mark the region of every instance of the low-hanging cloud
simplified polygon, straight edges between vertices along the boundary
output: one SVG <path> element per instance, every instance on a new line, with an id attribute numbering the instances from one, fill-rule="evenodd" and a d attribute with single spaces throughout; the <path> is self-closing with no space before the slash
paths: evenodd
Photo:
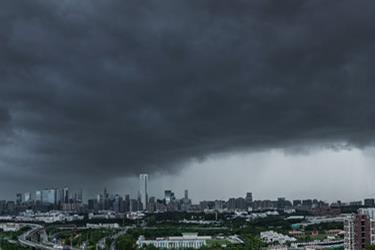
<path id="1" fill-rule="evenodd" d="M 374 72 L 375 38 L 375 1 L 232 1 L 216 0 L 194 1 L 146 1 L 98 0 L 20 1 L 1 1 L 0 7 L 0 129 L 7 132 L 2 134 L 0 168 L 3 178 L 12 168 L 14 173 L 34 173 L 27 178 L 56 176 L 65 177 L 84 174 L 91 180 L 134 174 L 143 171 L 177 170 L 181 161 L 219 152 L 227 152 L 248 148 L 284 147 L 296 143 L 338 141 L 360 146 L 372 144 L 375 129 Z"/>

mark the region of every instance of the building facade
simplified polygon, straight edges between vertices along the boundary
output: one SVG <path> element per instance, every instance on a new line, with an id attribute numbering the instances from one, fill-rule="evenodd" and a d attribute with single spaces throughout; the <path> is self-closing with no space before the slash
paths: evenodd
<path id="1" fill-rule="evenodd" d="M 347 217 L 344 221 L 344 228 L 345 232 L 344 245 L 345 250 L 362 250 L 367 248 L 371 244 L 375 244 L 375 208 L 360 208 L 357 214 L 353 214 Z"/>
<path id="2" fill-rule="evenodd" d="M 148 206 L 148 182 L 149 178 L 148 174 L 140 174 L 139 177 L 139 199 L 142 204 L 143 209 L 146 210 Z"/>
<path id="3" fill-rule="evenodd" d="M 147 245 L 152 245 L 157 248 L 168 249 L 199 249 L 206 245 L 207 240 L 213 239 L 209 236 L 200 236 L 199 237 L 197 233 L 184 233 L 181 237 L 177 237 L 157 238 L 153 240 L 147 240 L 142 236 L 140 236 L 136 244 L 140 247 L 149 246 Z"/>

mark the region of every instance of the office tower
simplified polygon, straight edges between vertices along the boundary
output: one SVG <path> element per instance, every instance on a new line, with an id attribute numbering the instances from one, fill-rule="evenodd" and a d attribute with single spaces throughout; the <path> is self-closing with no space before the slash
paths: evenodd
<path id="1" fill-rule="evenodd" d="M 175 198 L 174 193 L 170 190 L 165 190 L 164 194 L 165 198 L 165 203 L 168 204 L 175 200 Z"/>
<path id="2" fill-rule="evenodd" d="M 233 211 L 236 209 L 236 199 L 234 198 L 230 198 L 227 203 L 227 206 L 228 210 Z"/>
<path id="3" fill-rule="evenodd" d="M 246 203 L 246 207 L 249 209 L 250 208 L 252 208 L 253 204 L 253 199 L 252 192 L 247 192 L 246 195 L 245 199 Z"/>
<path id="4" fill-rule="evenodd" d="M 281 210 L 285 208 L 286 198 L 282 197 L 279 197 L 277 200 L 277 209 Z"/>
<path id="5" fill-rule="evenodd" d="M 148 174 L 140 174 L 139 177 L 139 199 L 142 204 L 144 210 L 146 210 L 148 206 L 148 181 L 149 177 Z"/>
<path id="6" fill-rule="evenodd" d="M 91 211 L 96 211 L 98 208 L 98 203 L 96 199 L 89 199 L 88 202 L 88 209 Z"/>
<path id="7" fill-rule="evenodd" d="M 361 250 L 365 249 L 371 244 L 375 244 L 375 208 L 363 208 L 359 209 L 357 214 L 353 214 L 347 217 L 344 221 L 344 229 L 345 233 L 344 242 L 344 246 L 345 250 Z"/>
<path id="8" fill-rule="evenodd" d="M 31 193 L 30 192 L 26 192 L 25 194 L 24 192 L 24 202 L 30 202 L 31 198 Z"/>
<path id="9" fill-rule="evenodd" d="M 103 199 L 101 204 L 99 205 L 103 208 L 100 209 L 109 210 L 111 207 L 111 203 L 110 196 L 106 188 L 105 187 L 103 194 Z"/>
<path id="10" fill-rule="evenodd" d="M 294 208 L 299 207 L 302 205 L 302 201 L 300 200 L 293 200 L 293 207 L 296 207 Z"/>
<path id="11" fill-rule="evenodd" d="M 0 216 L 6 209 L 6 201 L 4 200 L 0 200 Z"/>
<path id="12" fill-rule="evenodd" d="M 21 193 L 17 193 L 16 196 L 16 204 L 19 205 L 22 203 L 22 194 Z"/>
<path id="13" fill-rule="evenodd" d="M 42 203 L 49 204 L 56 204 L 57 202 L 56 203 L 57 194 L 56 189 L 45 189 L 41 191 L 41 197 Z"/>
<path id="14" fill-rule="evenodd" d="M 222 210 L 224 208 L 225 202 L 226 201 L 220 200 L 215 200 L 215 210 Z"/>
<path id="15" fill-rule="evenodd" d="M 244 198 L 240 197 L 241 198 L 237 198 L 235 202 L 235 208 L 240 210 L 244 210 L 248 208 L 247 207 L 246 200 Z"/>
<path id="16" fill-rule="evenodd" d="M 13 213 L 15 209 L 16 205 L 14 201 L 7 201 L 6 206 L 7 211 L 11 213 Z"/>
<path id="17" fill-rule="evenodd" d="M 62 191 L 62 199 L 63 203 L 69 203 L 69 190 L 66 186 L 66 188 L 63 188 Z"/>
<path id="18" fill-rule="evenodd" d="M 375 207 L 375 199 L 371 199 L 373 198 L 369 199 L 365 199 L 364 202 L 364 206 L 367 207 Z"/>
<path id="19" fill-rule="evenodd" d="M 119 195 L 115 195 L 113 202 L 113 209 L 116 213 L 123 212 L 123 200 L 121 196 Z"/>
<path id="20" fill-rule="evenodd" d="M 65 188 L 64 188 L 57 190 L 57 197 L 56 199 L 59 204 L 65 204 L 69 203 L 69 191 L 67 187 Z"/>
<path id="21" fill-rule="evenodd" d="M 82 190 L 75 192 L 74 195 L 74 203 L 82 203 L 83 198 L 82 191 Z"/>
<path id="22" fill-rule="evenodd" d="M 150 197 L 149 200 L 148 204 L 147 211 L 151 213 L 155 212 L 156 208 L 156 198 L 154 197 Z"/>
<path id="23" fill-rule="evenodd" d="M 252 192 L 247 192 L 246 194 L 246 198 L 245 198 L 247 203 L 252 203 L 253 201 L 253 199 Z"/>
<path id="24" fill-rule="evenodd" d="M 130 210 L 131 212 L 135 212 L 140 210 L 139 205 L 139 204 L 138 200 L 135 199 L 131 199 L 130 202 Z"/>
<path id="25" fill-rule="evenodd" d="M 181 209 L 182 211 L 186 211 L 190 210 L 191 206 L 191 202 L 192 203 L 190 199 L 189 200 L 188 190 L 185 190 L 184 193 L 184 198 L 180 201 L 182 201 L 181 204 Z"/>
<path id="26" fill-rule="evenodd" d="M 302 200 L 302 207 L 305 209 L 311 209 L 312 207 L 313 201 L 310 199 L 305 199 L 307 200 Z"/>
<path id="27" fill-rule="evenodd" d="M 128 194 L 124 196 L 126 197 L 125 198 L 123 202 L 124 202 L 124 210 L 125 212 L 129 212 L 130 210 L 130 195 Z"/>
<path id="28" fill-rule="evenodd" d="M 38 202 L 42 202 L 42 191 L 38 190 L 35 192 L 35 201 Z"/>
<path id="29" fill-rule="evenodd" d="M 108 199 L 109 198 L 109 194 L 106 188 L 105 188 L 103 193 L 104 199 Z"/>

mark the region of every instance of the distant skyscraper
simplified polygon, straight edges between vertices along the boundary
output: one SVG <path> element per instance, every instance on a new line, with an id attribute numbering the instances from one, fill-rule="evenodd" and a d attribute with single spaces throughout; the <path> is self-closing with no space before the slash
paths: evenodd
<path id="1" fill-rule="evenodd" d="M 246 192 L 246 198 L 245 198 L 248 203 L 252 203 L 253 201 L 253 199 L 252 192 L 248 192 L 247 194 Z"/>
<path id="2" fill-rule="evenodd" d="M 66 188 L 63 188 L 63 195 L 62 199 L 63 197 L 63 202 L 65 203 L 69 203 L 69 190 L 66 186 Z"/>
<path id="3" fill-rule="evenodd" d="M 42 201 L 42 191 L 38 190 L 35 192 L 35 201 L 40 202 Z"/>
<path id="4" fill-rule="evenodd" d="M 189 199 L 188 194 L 188 190 L 185 190 L 184 193 L 184 197 L 185 199 Z"/>
<path id="5" fill-rule="evenodd" d="M 57 199 L 60 204 L 64 204 L 69 203 L 69 190 L 66 186 L 65 188 L 63 188 L 59 190 L 58 189 L 57 197 L 58 195 Z"/>
<path id="6" fill-rule="evenodd" d="M 56 189 L 45 189 L 41 191 L 41 193 L 42 203 L 49 204 L 56 204 L 56 200 L 57 194 Z"/>
<path id="7" fill-rule="evenodd" d="M 167 204 L 172 203 L 170 202 L 174 201 L 175 197 L 173 192 L 170 190 L 165 190 L 164 195 L 166 205 Z"/>
<path id="8" fill-rule="evenodd" d="M 16 196 L 16 204 L 19 205 L 22 203 L 22 194 L 21 193 L 17 193 Z"/>
<path id="9" fill-rule="evenodd" d="M 147 209 L 148 205 L 148 181 L 149 177 L 148 174 L 140 174 L 139 177 L 139 197 L 141 202 L 143 206 L 143 209 Z"/>
<path id="10" fill-rule="evenodd" d="M 24 202 L 30 202 L 31 198 L 31 193 L 30 192 L 26 192 L 25 194 L 24 192 Z"/>
<path id="11" fill-rule="evenodd" d="M 375 199 L 371 198 L 372 199 L 365 199 L 364 201 L 364 205 L 367 207 L 375 207 Z"/>

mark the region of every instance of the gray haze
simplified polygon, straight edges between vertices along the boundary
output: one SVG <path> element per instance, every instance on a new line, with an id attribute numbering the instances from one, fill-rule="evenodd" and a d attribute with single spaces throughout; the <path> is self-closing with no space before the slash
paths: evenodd
<path id="1" fill-rule="evenodd" d="M 297 158 L 301 154 L 308 154 L 314 159 L 321 157 L 315 148 L 311 153 L 310 147 L 320 145 L 326 150 L 339 153 L 349 149 L 362 150 L 373 144 L 375 128 L 375 70 L 375 5 L 375 1 L 306 1 L 246 1 L 208 0 L 201 1 L 47 0 L 0 1 L 0 196 L 13 196 L 15 191 L 54 185 L 65 185 L 95 190 L 143 172 L 160 175 L 159 187 L 164 185 L 163 176 L 180 176 L 198 162 L 203 172 L 208 171 L 207 163 L 213 155 L 264 152 L 273 158 L 272 150 L 280 150 Z M 238 166 L 238 170 L 264 175 L 267 168 L 254 169 L 250 163 L 247 169 Z M 314 186 L 319 194 L 327 193 L 328 186 Z M 219 179 L 235 171 L 217 172 Z M 227 158 L 217 162 L 218 169 L 226 165 Z M 353 172 L 362 167 L 361 161 L 351 167 Z M 233 160 L 233 169 L 239 161 Z M 256 185 L 261 190 L 263 183 Z M 299 171 L 295 168 L 296 178 Z"/>

